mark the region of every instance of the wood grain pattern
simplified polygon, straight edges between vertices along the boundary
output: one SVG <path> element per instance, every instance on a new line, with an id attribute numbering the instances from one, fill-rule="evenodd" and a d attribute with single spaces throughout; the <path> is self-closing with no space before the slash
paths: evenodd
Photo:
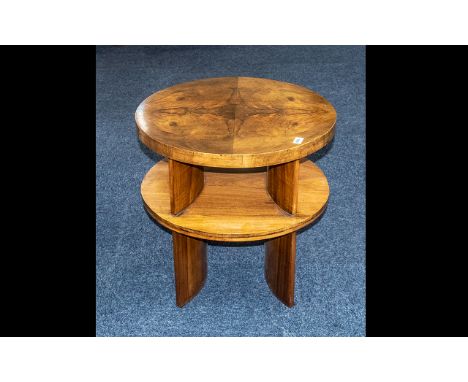
<path id="1" fill-rule="evenodd" d="M 173 231 L 173 244 L 174 264 L 176 292 L 176 302 L 177 306 L 182 307 L 194 297 L 203 287 L 206 279 L 207 271 L 207 244 L 201 240 L 195 239 Z"/>
<path id="2" fill-rule="evenodd" d="M 204 172 L 202 167 L 183 163 L 173 160 L 169 160 L 169 172 L 170 196 L 171 214 L 179 214 L 193 202 L 203 189 L 204 181 Z"/>
<path id="3" fill-rule="evenodd" d="M 271 290 L 276 297 L 286 305 L 291 308 L 294 304 L 295 270 L 296 242 L 296 233 L 295 232 L 270 240 L 265 243 L 265 278 Z"/>
<path id="4" fill-rule="evenodd" d="M 320 95 L 306 88 L 293 84 L 261 78 L 235 77 L 225 77 L 200 80 L 179 84 L 155 93 L 143 101 L 137 109 L 135 116 L 138 135 L 142 143 L 165 157 L 185 163 L 207 166 L 229 168 L 246 168 L 267 166 L 291 161 L 305 157 L 326 145 L 333 137 L 336 118 L 336 112 L 332 105 Z M 295 137 L 303 138 L 302 144 L 294 144 Z"/>
<path id="5" fill-rule="evenodd" d="M 265 243 L 265 277 L 271 290 L 279 300 L 289 307 L 294 306 L 295 268 L 296 244 L 296 232 L 295 232 L 270 240 Z M 297 210 L 300 160 L 295 161 L 268 167 L 267 174 L 267 179 L 268 191 L 276 203 L 284 210 L 291 214 L 295 214 Z"/>
<path id="6" fill-rule="evenodd" d="M 296 213 L 291 215 L 282 210 L 272 199 L 266 189 L 266 169 L 242 170 L 226 169 L 228 170 L 205 168 L 205 186 L 195 201 L 178 216 L 171 215 L 168 170 L 168 161 L 159 161 L 146 175 L 141 186 L 141 193 L 145 207 L 151 216 L 167 228 L 192 237 L 218 241 L 253 241 L 278 237 L 297 230 L 311 223 L 324 212 L 329 194 L 329 188 L 326 178 L 320 169 L 310 161 L 302 162 L 299 167 L 298 191 Z"/>
<path id="7" fill-rule="evenodd" d="M 297 208 L 298 192 L 299 170 L 300 163 L 298 159 L 294 161 L 274 166 L 269 166 L 267 170 L 267 190 L 272 198 L 282 209 L 291 214 L 295 214 Z"/>

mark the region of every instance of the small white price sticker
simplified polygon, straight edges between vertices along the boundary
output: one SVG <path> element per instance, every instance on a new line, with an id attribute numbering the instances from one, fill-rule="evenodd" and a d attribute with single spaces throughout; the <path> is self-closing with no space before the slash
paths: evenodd
<path id="1" fill-rule="evenodd" d="M 294 144 L 301 144 L 303 142 L 304 138 L 300 137 L 295 137 L 293 141 Z"/>

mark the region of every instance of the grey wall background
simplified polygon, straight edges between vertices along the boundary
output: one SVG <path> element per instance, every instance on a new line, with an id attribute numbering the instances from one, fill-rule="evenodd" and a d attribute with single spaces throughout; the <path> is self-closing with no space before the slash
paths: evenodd
<path id="1" fill-rule="evenodd" d="M 98 47 L 96 53 L 96 124 L 96 193 L 97 305 L 96 328 L 98 336 L 365 336 L 365 48 L 352 46 L 211 46 L 145 47 L 131 46 L 127 47 Z M 297 240 L 296 306 L 290 309 L 281 304 L 270 292 L 263 276 L 264 247 L 260 242 L 247 245 L 210 243 L 208 250 L 208 277 L 205 287 L 195 299 L 182 309 L 176 308 L 173 274 L 171 235 L 151 220 L 145 212 L 140 199 L 139 188 L 145 173 L 160 157 L 139 144 L 135 133 L 134 113 L 139 103 L 151 93 L 180 82 L 207 77 L 232 76 L 264 77 L 300 84 L 320 93 L 335 106 L 338 116 L 335 139 L 330 146 L 311 156 L 327 176 L 332 191 L 327 211 L 319 221 L 299 234 Z"/>

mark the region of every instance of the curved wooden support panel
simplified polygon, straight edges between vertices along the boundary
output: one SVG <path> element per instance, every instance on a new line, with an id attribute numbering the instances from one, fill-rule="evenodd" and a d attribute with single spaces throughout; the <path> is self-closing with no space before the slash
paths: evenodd
<path id="1" fill-rule="evenodd" d="M 193 202 L 202 191 L 204 184 L 204 174 L 203 167 L 183 163 L 173 160 L 169 160 L 169 171 L 170 193 L 170 197 L 171 213 L 175 215 L 179 214 Z"/>
<path id="2" fill-rule="evenodd" d="M 268 285 L 275 296 L 282 302 L 290 308 L 294 305 L 295 270 L 296 239 L 296 232 L 271 240 L 265 243 L 265 277 Z"/>
<path id="3" fill-rule="evenodd" d="M 207 271 L 207 243 L 201 240 L 192 238 L 185 235 L 173 232 L 173 242 L 174 264 L 176 292 L 176 303 L 178 307 L 182 307 L 192 299 L 203 287 L 206 279 Z"/>
<path id="4" fill-rule="evenodd" d="M 265 243 L 265 277 L 270 288 L 277 298 L 290 308 L 294 305 L 295 269 L 296 239 L 296 233 L 294 232 L 269 241 Z M 267 188 L 270 195 L 277 205 L 287 212 L 293 215 L 297 212 L 298 198 L 299 166 L 299 159 L 285 164 L 267 167 Z"/>
<path id="5" fill-rule="evenodd" d="M 267 189 L 270 195 L 277 205 L 290 214 L 295 214 L 297 209 L 298 197 L 299 167 L 299 159 L 288 163 L 268 167 L 267 172 Z"/>

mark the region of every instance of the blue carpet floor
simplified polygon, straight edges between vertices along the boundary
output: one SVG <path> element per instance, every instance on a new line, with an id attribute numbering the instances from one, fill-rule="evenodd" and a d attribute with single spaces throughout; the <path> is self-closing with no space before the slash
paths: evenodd
<path id="1" fill-rule="evenodd" d="M 96 327 L 98 336 L 365 336 L 365 47 L 247 46 L 221 47 L 101 47 L 97 48 L 96 103 L 96 190 L 97 308 Z M 326 97 L 336 108 L 338 116 L 335 139 L 330 146 L 311 156 L 328 178 L 331 190 L 329 205 L 322 219 L 297 235 L 296 306 L 288 309 L 274 297 L 264 280 L 263 270 L 264 252 L 262 245 L 213 244 L 208 246 L 208 277 L 204 288 L 196 298 L 181 310 L 175 304 L 171 235 L 152 221 L 144 211 L 140 197 L 140 184 L 146 172 L 160 158 L 138 143 L 134 122 L 134 112 L 140 102 L 153 92 L 178 83 L 199 78 L 237 75 L 270 78 L 299 84 L 311 88 Z"/>

